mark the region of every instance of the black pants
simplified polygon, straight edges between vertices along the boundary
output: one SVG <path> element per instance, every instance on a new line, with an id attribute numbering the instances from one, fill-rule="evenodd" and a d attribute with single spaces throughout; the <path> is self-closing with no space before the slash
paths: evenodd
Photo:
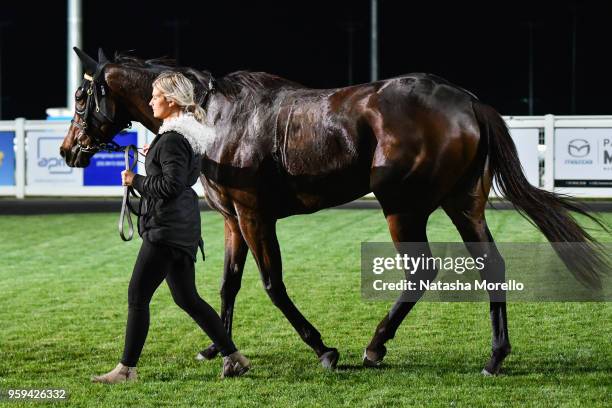
<path id="1" fill-rule="evenodd" d="M 163 245 L 153 244 L 144 239 L 133 271 L 128 291 L 128 317 L 126 331 L 124 352 L 121 362 L 127 366 L 136 366 L 147 336 L 149 325 L 149 303 L 154 293 L 165 277 L 175 303 L 189 314 L 217 346 L 224 357 L 236 351 L 236 347 L 228 336 L 220 318 L 213 308 L 209 305 L 198 295 L 195 284 L 195 274 L 194 261 L 187 253 L 175 248 Z"/>

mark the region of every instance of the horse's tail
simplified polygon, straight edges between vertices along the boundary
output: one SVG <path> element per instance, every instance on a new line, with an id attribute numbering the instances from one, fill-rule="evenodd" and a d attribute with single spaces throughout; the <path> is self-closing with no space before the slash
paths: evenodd
<path id="1" fill-rule="evenodd" d="M 600 220 L 589 214 L 570 197 L 540 189 L 531 185 L 524 176 L 515 145 L 504 120 L 493 108 L 475 101 L 473 107 L 480 129 L 481 143 L 485 143 L 492 178 L 495 179 L 502 196 L 509 200 L 518 211 L 541 231 L 551 243 L 562 260 L 578 281 L 591 288 L 600 288 L 602 276 L 609 270 L 601 245 L 587 232 L 580 226 L 569 212 L 574 212 L 590 218 L 608 232 L 608 228 Z M 570 243 L 559 245 L 555 243 Z"/>

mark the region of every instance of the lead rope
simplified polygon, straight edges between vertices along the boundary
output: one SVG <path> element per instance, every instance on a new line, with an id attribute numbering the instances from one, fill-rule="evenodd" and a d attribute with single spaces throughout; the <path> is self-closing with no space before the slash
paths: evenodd
<path id="1" fill-rule="evenodd" d="M 140 217 L 140 213 L 133 208 L 130 202 L 130 195 L 136 198 L 140 198 L 136 194 L 131 186 L 124 186 L 122 205 L 118 226 L 119 234 L 123 241 L 130 241 L 133 237 L 134 232 L 133 223 L 131 217 L 132 213 Z M 138 150 L 136 146 L 132 145 L 129 145 L 125 147 L 124 155 L 125 165 L 125 170 L 135 171 L 138 161 Z M 128 224 L 128 234 L 127 239 L 124 233 L 124 222 L 127 217 Z M 130 150 L 133 154 L 134 160 L 130 163 Z"/>

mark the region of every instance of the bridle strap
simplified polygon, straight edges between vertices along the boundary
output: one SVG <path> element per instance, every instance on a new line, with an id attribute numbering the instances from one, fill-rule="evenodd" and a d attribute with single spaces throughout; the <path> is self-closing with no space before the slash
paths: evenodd
<path id="1" fill-rule="evenodd" d="M 93 143 L 88 146 L 81 145 L 80 140 L 87 130 L 89 117 L 92 109 L 95 105 L 95 113 L 102 115 L 103 119 L 115 126 L 117 122 L 108 116 L 107 113 L 100 109 L 100 100 L 97 87 L 99 86 L 103 97 L 107 96 L 104 83 L 97 84 L 97 80 L 102 74 L 106 64 L 104 64 L 97 69 L 96 73 L 92 76 L 86 73 L 83 74 L 84 79 L 91 82 L 86 92 L 87 96 L 85 107 L 82 111 L 76 110 L 81 119 L 79 122 L 72 120 L 71 123 L 77 127 L 80 131 L 77 142 L 80 147 L 81 151 L 88 153 L 95 153 L 99 151 L 122 151 L 123 149 L 117 149 L 118 145 L 112 141 L 107 143 L 102 142 L 92 134 L 87 134 Z M 127 122 L 122 128 L 131 128 L 131 122 Z M 93 97 L 93 105 L 92 102 L 92 95 Z"/>
<path id="2" fill-rule="evenodd" d="M 136 198 L 141 198 L 136 193 L 132 186 L 124 186 L 122 205 L 118 226 L 119 234 L 123 241 L 130 241 L 133 237 L 134 231 L 131 215 L 132 213 L 138 217 L 142 216 L 139 210 L 135 210 L 130 201 L 130 195 Z M 124 150 L 125 170 L 135 171 L 138 161 L 138 150 L 136 146 L 132 145 L 127 145 Z M 128 233 L 126 238 L 124 228 L 124 222 L 127 217 L 128 224 Z M 132 152 L 134 158 L 133 162 L 130 162 L 130 152 Z"/>

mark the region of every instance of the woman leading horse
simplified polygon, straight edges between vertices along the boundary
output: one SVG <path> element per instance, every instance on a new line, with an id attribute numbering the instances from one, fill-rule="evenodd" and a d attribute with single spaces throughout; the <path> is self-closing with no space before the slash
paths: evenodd
<path id="1" fill-rule="evenodd" d="M 60 150 L 69 166 L 86 167 L 97 145 L 111 139 L 128 119 L 138 121 L 154 132 L 161 126 L 146 108 L 146 92 L 159 71 L 170 69 L 186 74 L 195 84 L 200 103 L 215 134 L 203 157 L 201 182 L 209 205 L 225 217 L 225 261 L 221 291 L 221 317 L 231 337 L 234 302 L 240 287 L 247 250 L 252 252 L 268 295 L 325 367 L 335 368 L 340 353 L 324 343 L 319 332 L 292 302 L 283 283 L 281 252 L 276 233 L 276 220 L 292 215 L 312 212 L 354 200 L 372 191 L 379 200 L 394 242 L 427 242 L 426 225 L 431 212 L 441 206 L 456 226 L 473 257 L 488 258 L 483 274 L 504 280 L 504 263 L 486 223 L 485 208 L 494 177 L 503 195 L 535 223 L 549 241 L 578 243 L 573 252 L 557 252 L 577 279 L 596 288 L 606 266 L 594 241 L 569 213 L 589 215 L 566 198 L 531 186 L 523 175 L 514 144 L 500 114 L 468 92 L 432 74 L 411 74 L 371 83 L 336 89 L 311 89 L 267 73 L 235 72 L 214 80 L 209 72 L 169 66 L 163 61 L 144 61 L 136 58 L 119 56 L 111 63 L 101 52 L 97 61 L 77 50 L 92 81 L 85 81 L 82 87 L 109 88 L 103 97 L 107 105 L 104 116 L 97 112 L 85 116 L 76 111 L 73 121 L 84 125 L 70 127 Z M 386 353 L 386 345 L 416 302 L 404 302 L 401 296 L 380 322 L 364 352 L 363 363 L 367 366 L 380 365 Z M 483 373 L 496 374 L 510 351 L 505 300 L 497 294 L 490 294 L 490 314 L 493 336 L 491 355 Z M 199 354 L 210 359 L 220 351 L 215 343 Z"/>

